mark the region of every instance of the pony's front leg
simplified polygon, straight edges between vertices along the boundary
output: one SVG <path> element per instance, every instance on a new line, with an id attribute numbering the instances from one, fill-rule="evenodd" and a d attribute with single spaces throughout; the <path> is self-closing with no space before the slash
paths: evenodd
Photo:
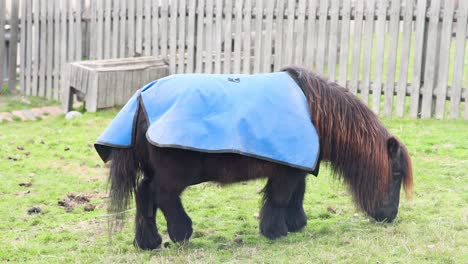
<path id="1" fill-rule="evenodd" d="M 161 236 L 158 232 L 155 219 L 157 207 L 156 199 L 157 201 L 156 193 L 152 189 L 151 183 L 151 179 L 145 176 L 145 177 L 139 184 L 137 188 L 135 197 L 136 203 L 135 235 L 134 244 L 138 247 L 142 249 L 155 249 L 160 247 L 162 240 Z"/>
<path id="2" fill-rule="evenodd" d="M 303 176 L 298 176 L 299 179 L 296 187 L 289 202 L 286 210 L 286 214 L 285 218 L 287 227 L 289 232 L 295 232 L 301 230 L 307 223 L 307 218 L 304 211 L 303 207 L 303 203 L 306 184 L 305 181 L 306 174 L 304 171 Z"/>
<path id="3" fill-rule="evenodd" d="M 167 228 L 170 239 L 174 242 L 181 242 L 187 240 L 191 237 L 193 231 L 192 226 L 192 222 L 190 218 L 185 211 L 183 207 L 179 196 L 181 192 L 172 191 L 168 191 L 162 189 L 158 191 L 158 206 L 163 212 L 167 222 Z"/>
<path id="4" fill-rule="evenodd" d="M 288 227 L 286 221 L 287 206 L 298 183 L 298 178 L 293 175 L 287 175 L 285 176 L 278 176 L 270 177 L 263 191 L 264 193 L 264 204 L 261 211 L 260 218 L 260 232 L 269 239 L 275 239 L 288 234 Z"/>

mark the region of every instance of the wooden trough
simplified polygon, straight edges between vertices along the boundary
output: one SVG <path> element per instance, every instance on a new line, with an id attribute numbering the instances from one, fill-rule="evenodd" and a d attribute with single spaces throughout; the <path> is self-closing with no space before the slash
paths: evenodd
<path id="1" fill-rule="evenodd" d="M 169 73 L 168 65 L 162 60 L 151 57 L 140 57 L 136 58 L 114 59 L 105 60 L 85 61 L 74 62 L 66 64 L 62 74 L 62 106 L 65 112 L 71 111 L 75 94 L 80 101 L 84 99 L 86 111 L 94 112 L 100 109 L 123 105 L 128 101 L 135 91 L 151 81 L 167 76 Z"/>

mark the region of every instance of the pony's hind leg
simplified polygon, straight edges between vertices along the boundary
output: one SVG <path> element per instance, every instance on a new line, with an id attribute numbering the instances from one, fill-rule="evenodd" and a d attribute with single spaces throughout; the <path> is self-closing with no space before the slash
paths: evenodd
<path id="1" fill-rule="evenodd" d="M 306 183 L 305 182 L 306 173 L 304 172 L 302 178 L 299 174 L 298 177 L 299 179 L 295 190 L 292 195 L 286 210 L 286 214 L 285 218 L 287 227 L 289 232 L 295 232 L 301 230 L 307 223 L 307 218 L 304 211 L 303 206 L 303 202 L 305 190 Z"/>
<path id="2" fill-rule="evenodd" d="M 174 242 L 181 242 L 189 239 L 193 231 L 192 226 L 192 222 L 190 218 L 185 211 L 182 205 L 180 198 L 180 192 L 176 191 L 168 191 L 162 189 L 158 191 L 158 206 L 163 212 L 167 222 L 167 228 L 170 239 Z"/>
<path id="3" fill-rule="evenodd" d="M 157 207 L 156 200 L 156 192 L 153 191 L 152 184 L 152 179 L 146 173 L 144 178 L 138 185 L 135 196 L 136 204 L 135 234 L 134 245 L 142 249 L 155 249 L 161 246 L 162 238 L 158 232 L 155 219 Z"/>
<path id="4" fill-rule="evenodd" d="M 287 173 L 270 177 L 263 191 L 264 193 L 264 204 L 261 211 L 260 218 L 260 232 L 269 239 L 275 239 L 288 234 L 288 226 L 286 220 L 286 216 L 289 203 L 299 183 L 303 177 L 302 173 L 299 174 L 297 170 L 291 170 Z"/>

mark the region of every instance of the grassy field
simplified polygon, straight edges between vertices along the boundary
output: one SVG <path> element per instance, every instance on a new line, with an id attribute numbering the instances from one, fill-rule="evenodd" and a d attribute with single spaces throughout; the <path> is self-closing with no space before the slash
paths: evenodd
<path id="1" fill-rule="evenodd" d="M 92 143 L 115 115 L 115 109 L 94 114 L 88 112 L 78 119 L 66 122 L 63 117 L 51 117 L 35 122 L 0 123 L 0 262 L 23 263 L 124 263 L 128 262 L 149 263 L 343 263 L 468 263 L 468 121 L 409 120 L 405 119 L 382 119 L 386 126 L 406 143 L 413 159 L 416 190 L 412 201 L 402 199 L 399 217 L 391 224 L 375 223 L 356 210 L 342 184 L 329 177 L 329 169 L 324 166 L 318 178 L 308 176 L 305 203 L 308 225 L 303 231 L 275 241 L 269 241 L 258 233 L 258 221 L 255 216 L 259 211 L 260 195 L 256 192 L 265 184 L 264 180 L 226 186 L 209 183 L 191 187 L 183 195 L 184 204 L 194 223 L 194 234 L 191 241 L 184 245 L 169 243 L 167 248 L 150 252 L 137 251 L 132 245 L 133 233 L 132 217 L 135 211 L 129 211 L 128 224 L 110 240 L 107 230 L 106 201 L 106 170 L 92 147 Z M 165 241 L 169 241 L 162 213 L 158 213 L 159 230 Z M 40 207 L 41 213 L 27 214 L 33 205 Z M 93 211 L 84 211 L 85 206 L 97 206 Z M 243 241 L 234 240 L 239 235 Z"/>

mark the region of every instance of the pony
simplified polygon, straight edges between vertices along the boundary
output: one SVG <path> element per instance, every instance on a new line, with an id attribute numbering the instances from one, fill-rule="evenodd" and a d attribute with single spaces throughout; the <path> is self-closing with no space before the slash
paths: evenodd
<path id="1" fill-rule="evenodd" d="M 160 247 L 162 240 L 157 228 L 155 215 L 159 208 L 167 221 L 167 231 L 171 240 L 175 242 L 187 241 L 192 235 L 192 221 L 184 209 L 179 196 L 189 186 L 209 181 L 213 181 L 225 184 L 255 179 L 264 177 L 268 178 L 266 185 L 263 189 L 263 201 L 259 217 L 260 221 L 259 228 L 261 234 L 270 239 L 275 239 L 285 236 L 290 232 L 300 231 L 307 225 L 307 219 L 303 206 L 307 171 L 287 165 L 234 153 L 209 153 L 179 148 L 159 147 L 150 143 L 145 135 L 148 128 L 148 121 L 143 108 L 139 106 L 134 120 L 133 145 L 127 148 L 111 148 L 109 155 L 110 163 L 109 190 L 110 199 L 108 209 L 111 214 L 118 215 L 126 211 L 134 197 L 136 205 L 134 246 L 149 250 Z M 348 187 L 354 202 L 358 208 L 377 221 L 393 222 L 398 212 L 401 185 L 409 198 L 412 191 L 413 181 L 411 160 L 405 145 L 384 127 L 375 114 L 357 97 L 341 86 L 305 69 L 293 66 L 282 69 L 298 84 L 306 97 L 311 122 L 315 125 L 320 142 L 319 160 L 326 162 L 331 166 L 334 177 L 343 181 Z"/>

